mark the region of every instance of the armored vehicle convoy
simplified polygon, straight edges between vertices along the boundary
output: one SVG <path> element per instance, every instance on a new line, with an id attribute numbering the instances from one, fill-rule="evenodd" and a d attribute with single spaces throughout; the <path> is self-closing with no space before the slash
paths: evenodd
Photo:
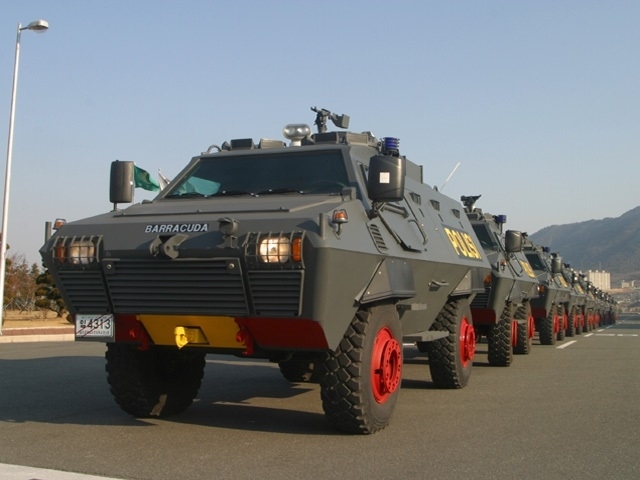
<path id="1" fill-rule="evenodd" d="M 463 196 L 461 200 L 465 207 L 465 212 L 492 267 L 484 281 L 484 291 L 475 297 L 471 304 L 472 315 L 476 329 L 488 339 L 488 360 L 491 365 L 500 366 L 509 366 L 513 359 L 513 353 L 529 353 L 534 333 L 534 327 L 530 301 L 538 296 L 538 280 L 522 250 L 523 246 L 523 237 L 521 232 L 510 230 L 503 233 L 503 227 L 507 216 L 484 213 L 474 206 L 479 196 Z"/>
<path id="2" fill-rule="evenodd" d="M 540 296 L 531 300 L 532 312 L 535 322 L 536 329 L 539 335 L 541 345 L 554 345 L 556 341 L 564 339 L 568 321 L 568 312 L 571 296 L 571 288 L 562 275 L 562 259 L 557 255 L 550 254 L 549 248 L 534 244 L 525 234 L 524 251 L 526 256 L 538 279 L 540 286 Z"/>
<path id="3" fill-rule="evenodd" d="M 207 352 L 266 359 L 277 362 L 284 376 L 291 381 L 319 381 L 323 408 L 331 426 L 348 433 L 373 433 L 388 425 L 400 390 L 403 359 L 403 339 L 426 346 L 432 380 L 437 387 L 458 388 L 467 385 L 473 361 L 476 337 L 469 306 L 474 294 L 483 292 L 483 281 L 491 267 L 460 204 L 422 182 L 422 167 L 400 155 L 397 138 L 378 139 L 368 132 L 326 131 L 329 119 L 339 128 L 347 128 L 349 117 L 314 108 L 318 133 L 303 124 L 287 125 L 282 132 L 289 141 L 236 139 L 196 156 L 154 199 L 117 210 L 117 204 L 132 202 L 132 162 L 113 162 L 110 190 L 114 211 L 63 225 L 39 250 L 75 320 L 75 340 L 106 342 L 107 381 L 118 405 L 133 416 L 165 416 L 189 407 L 200 388 Z"/>

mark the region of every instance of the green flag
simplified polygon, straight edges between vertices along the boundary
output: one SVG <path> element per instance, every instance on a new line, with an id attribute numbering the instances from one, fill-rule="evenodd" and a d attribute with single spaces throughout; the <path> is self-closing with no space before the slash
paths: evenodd
<path id="1" fill-rule="evenodd" d="M 136 188 L 142 188 L 146 190 L 153 191 L 159 191 L 160 187 L 157 181 L 152 178 L 148 172 L 138 166 L 134 165 L 134 184 Z"/>

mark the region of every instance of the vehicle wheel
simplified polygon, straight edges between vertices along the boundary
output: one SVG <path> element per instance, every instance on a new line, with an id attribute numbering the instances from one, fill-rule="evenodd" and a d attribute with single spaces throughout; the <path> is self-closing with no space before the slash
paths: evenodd
<path id="1" fill-rule="evenodd" d="M 557 333 L 557 340 L 562 342 L 565 338 L 566 333 L 567 317 L 567 313 L 563 305 L 558 305 L 557 313 L 559 318 L 559 327 Z"/>
<path id="2" fill-rule="evenodd" d="M 518 321 L 516 346 L 514 348 L 514 353 L 519 354 L 529 354 L 531 350 L 534 328 L 534 321 L 531 315 L 531 309 L 530 304 L 526 303 L 517 308 L 515 317 Z"/>
<path id="3" fill-rule="evenodd" d="M 319 376 L 323 408 L 328 422 L 336 429 L 346 433 L 370 434 L 385 428 L 390 420 L 398 397 L 401 380 L 403 354 L 402 349 L 402 332 L 398 313 L 394 305 L 381 305 L 356 314 L 336 351 L 331 353 L 321 364 L 321 372 Z"/>
<path id="4" fill-rule="evenodd" d="M 576 318 L 576 334 L 579 335 L 583 332 L 583 325 L 585 317 L 585 316 L 582 309 L 581 308 L 577 311 Z"/>
<path id="5" fill-rule="evenodd" d="M 558 317 L 555 312 L 556 308 L 551 308 L 546 318 L 542 318 L 538 319 L 539 323 L 539 330 L 538 330 L 540 342 L 543 345 L 554 345 L 556 342 L 556 329 L 558 325 Z"/>
<path id="6" fill-rule="evenodd" d="M 470 378 L 475 350 L 475 334 L 468 299 L 463 298 L 455 300 L 449 300 L 440 313 L 430 330 L 449 331 L 449 336 L 428 343 L 427 346 L 430 370 L 433 383 L 438 388 L 445 388 L 452 389 L 466 386 Z"/>
<path id="7" fill-rule="evenodd" d="M 197 394 L 203 377 L 205 364 L 205 352 L 180 350 L 169 347 L 152 347 L 148 350 L 142 351 L 128 345 L 107 343 L 106 361 L 107 380 L 116 402 L 125 412 L 137 417 L 163 417 L 182 412 L 188 408 Z"/>
<path id="8" fill-rule="evenodd" d="M 512 306 L 508 303 L 503 310 L 502 314 L 495 325 L 492 325 L 487 334 L 488 344 L 488 361 L 491 366 L 510 366 L 513 360 L 512 329 Z"/>
<path id="9" fill-rule="evenodd" d="M 572 307 L 570 312 L 569 312 L 566 332 L 566 336 L 568 337 L 572 337 L 576 335 L 576 325 L 577 321 L 576 308 Z"/>
<path id="10" fill-rule="evenodd" d="M 280 371 L 285 379 L 293 383 L 299 383 L 312 382 L 316 381 L 317 373 L 317 356 L 303 353 L 295 353 L 288 359 L 279 361 L 278 364 Z"/>

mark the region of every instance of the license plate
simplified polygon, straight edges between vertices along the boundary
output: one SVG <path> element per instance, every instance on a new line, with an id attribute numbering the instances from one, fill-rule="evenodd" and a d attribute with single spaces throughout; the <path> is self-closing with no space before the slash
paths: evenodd
<path id="1" fill-rule="evenodd" d="M 114 334 L 114 320 L 112 314 L 77 314 L 75 321 L 75 336 L 78 338 L 113 338 Z"/>

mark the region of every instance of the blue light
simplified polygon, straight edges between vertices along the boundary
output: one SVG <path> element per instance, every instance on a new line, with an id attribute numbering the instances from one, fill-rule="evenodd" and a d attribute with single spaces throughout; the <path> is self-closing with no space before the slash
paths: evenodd
<path id="1" fill-rule="evenodd" d="M 499 215 L 495 216 L 495 219 L 498 224 L 505 224 L 507 221 L 507 216 L 503 214 L 501 215 Z"/>
<path id="2" fill-rule="evenodd" d="M 396 153 L 396 155 L 399 151 L 399 138 L 391 137 L 386 137 L 384 138 L 383 139 L 383 151 L 386 153 Z"/>

